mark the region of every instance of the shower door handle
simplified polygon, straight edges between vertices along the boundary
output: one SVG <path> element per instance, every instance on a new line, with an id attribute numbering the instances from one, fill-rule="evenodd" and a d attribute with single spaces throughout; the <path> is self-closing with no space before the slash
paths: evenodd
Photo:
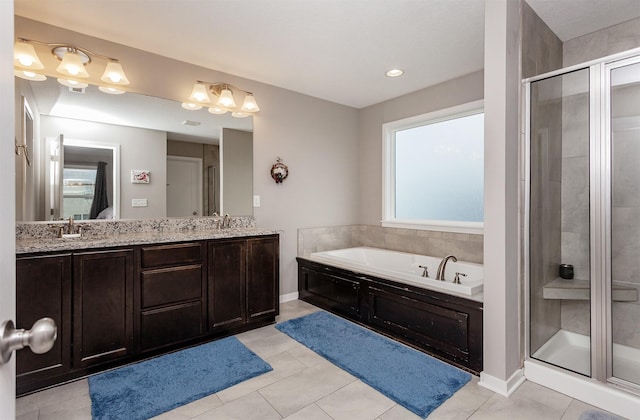
<path id="1" fill-rule="evenodd" d="M 4 321 L 0 326 L 0 365 L 8 362 L 14 350 L 19 350 L 28 345 L 33 353 L 40 354 L 48 352 L 53 346 L 57 337 L 57 328 L 53 319 L 49 318 L 42 318 L 35 322 L 30 330 L 16 329 L 11 320 Z"/>

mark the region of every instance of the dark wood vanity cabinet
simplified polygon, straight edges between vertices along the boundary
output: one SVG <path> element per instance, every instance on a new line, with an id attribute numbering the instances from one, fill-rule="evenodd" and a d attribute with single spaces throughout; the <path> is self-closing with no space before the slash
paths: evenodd
<path id="1" fill-rule="evenodd" d="M 206 248 L 203 242 L 194 242 L 165 245 L 145 246 L 138 248 L 138 255 L 140 271 L 139 280 L 136 285 L 139 297 L 136 302 L 137 306 L 137 326 L 140 351 L 144 352 L 162 347 L 173 345 L 202 336 L 206 328 Z"/>
<path id="2" fill-rule="evenodd" d="M 375 277 L 362 275 L 349 271 L 316 263 L 302 258 L 298 258 L 298 278 L 300 299 L 311 303 L 363 324 L 370 328 L 464 368 L 476 374 L 482 370 L 482 350 L 483 322 L 482 303 L 468 299 Z"/>
<path id="3" fill-rule="evenodd" d="M 246 245 L 246 240 L 226 240 L 224 241 L 211 241 L 208 245 L 208 270 L 209 292 L 208 306 L 209 318 L 209 328 L 214 331 L 222 331 L 241 326 L 246 320 Z"/>
<path id="4" fill-rule="evenodd" d="M 34 383 L 41 383 L 45 386 L 57 382 L 61 376 L 66 374 L 71 370 L 72 315 L 71 292 L 71 254 L 59 254 L 20 258 L 16 259 L 16 329 L 30 329 L 37 320 L 44 317 L 52 318 L 56 323 L 58 337 L 52 349 L 44 354 L 35 354 L 27 349 L 15 352 L 17 373 L 18 393 L 24 387 Z"/>
<path id="5" fill-rule="evenodd" d="M 126 357 L 133 353 L 133 277 L 134 269 L 132 248 L 121 250 L 98 251 L 74 253 L 73 258 L 73 364 L 75 368 L 83 368 Z"/>
<path id="6" fill-rule="evenodd" d="M 58 328 L 58 338 L 52 350 L 39 356 L 27 350 L 17 352 L 17 394 L 21 395 L 41 388 L 201 342 L 275 322 L 279 306 L 279 237 L 275 235 L 134 246 L 59 253 L 20 255 L 16 258 L 17 327 L 28 329 L 41 317 L 53 318 Z"/>
<path id="7" fill-rule="evenodd" d="M 243 240 L 210 241 L 208 247 L 209 311 L 209 328 L 215 332 L 223 332 L 246 325 L 272 319 L 278 314 L 279 284 L 279 243 L 277 235 L 263 238 L 255 238 Z"/>

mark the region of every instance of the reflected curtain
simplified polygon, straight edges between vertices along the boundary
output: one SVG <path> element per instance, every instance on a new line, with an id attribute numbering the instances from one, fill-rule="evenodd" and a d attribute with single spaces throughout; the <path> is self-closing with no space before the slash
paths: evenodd
<path id="1" fill-rule="evenodd" d="M 107 192 L 106 168 L 107 162 L 98 162 L 93 199 L 90 211 L 90 219 L 96 219 L 98 215 L 105 209 L 109 207 Z"/>

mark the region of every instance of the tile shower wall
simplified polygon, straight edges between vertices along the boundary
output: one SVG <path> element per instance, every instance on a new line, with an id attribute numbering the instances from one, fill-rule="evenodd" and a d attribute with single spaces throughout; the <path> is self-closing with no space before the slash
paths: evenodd
<path id="1" fill-rule="evenodd" d="M 616 167 L 624 170 L 624 174 L 612 174 L 615 180 L 612 207 L 613 219 L 619 222 L 612 226 L 614 239 L 612 259 L 614 283 L 637 288 L 640 294 L 640 227 L 637 222 L 640 218 L 640 192 L 636 181 L 640 174 L 630 172 L 639 170 L 640 162 L 629 162 L 628 159 L 636 159 L 640 154 L 640 130 L 618 129 L 615 120 L 613 124 L 615 146 L 613 160 L 619 162 Z M 602 30 L 567 41 L 563 47 L 563 66 L 568 66 L 635 48 L 640 47 L 640 17 Z M 589 242 L 584 230 L 576 229 L 572 214 L 565 207 L 565 202 L 570 196 L 577 201 L 571 205 L 578 218 L 584 218 L 583 212 L 588 211 L 588 192 L 574 176 L 566 176 L 563 171 L 563 237 L 562 249 L 563 261 L 571 259 L 576 267 L 576 278 L 588 278 L 588 264 Z M 571 115 L 585 115 L 578 108 L 589 105 L 576 97 L 574 101 L 564 103 L 563 120 L 567 123 L 563 147 L 563 164 L 572 165 L 582 172 L 588 171 L 588 146 L 577 141 L 577 123 L 569 122 Z M 640 315 L 640 302 L 614 302 L 612 308 L 614 328 L 612 341 L 640 349 L 640 330 L 637 326 Z M 562 303 L 561 324 L 563 329 L 583 334 L 589 334 L 590 309 L 588 303 L 568 300 Z M 624 243 L 615 243 L 616 236 L 623 239 Z M 612 118 L 616 119 L 614 108 Z M 616 235 L 616 231 L 626 234 Z M 589 125 L 588 121 L 580 123 Z M 629 234 L 633 230 L 636 234 Z"/>
<path id="2" fill-rule="evenodd" d="M 460 260 L 477 263 L 483 263 L 483 235 L 429 231 L 409 229 L 389 228 L 370 225 L 351 225 L 345 226 L 298 229 L 298 256 L 307 256 L 311 253 L 321 251 L 359 246 L 366 246 L 438 257 L 443 257 L 449 254 L 454 254 Z"/>

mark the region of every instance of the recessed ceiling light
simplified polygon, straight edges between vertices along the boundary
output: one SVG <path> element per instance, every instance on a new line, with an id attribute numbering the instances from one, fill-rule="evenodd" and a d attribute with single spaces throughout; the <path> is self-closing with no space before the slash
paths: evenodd
<path id="1" fill-rule="evenodd" d="M 386 72 L 386 76 L 391 77 L 398 77 L 404 74 L 404 70 L 400 69 L 392 69 Z"/>

